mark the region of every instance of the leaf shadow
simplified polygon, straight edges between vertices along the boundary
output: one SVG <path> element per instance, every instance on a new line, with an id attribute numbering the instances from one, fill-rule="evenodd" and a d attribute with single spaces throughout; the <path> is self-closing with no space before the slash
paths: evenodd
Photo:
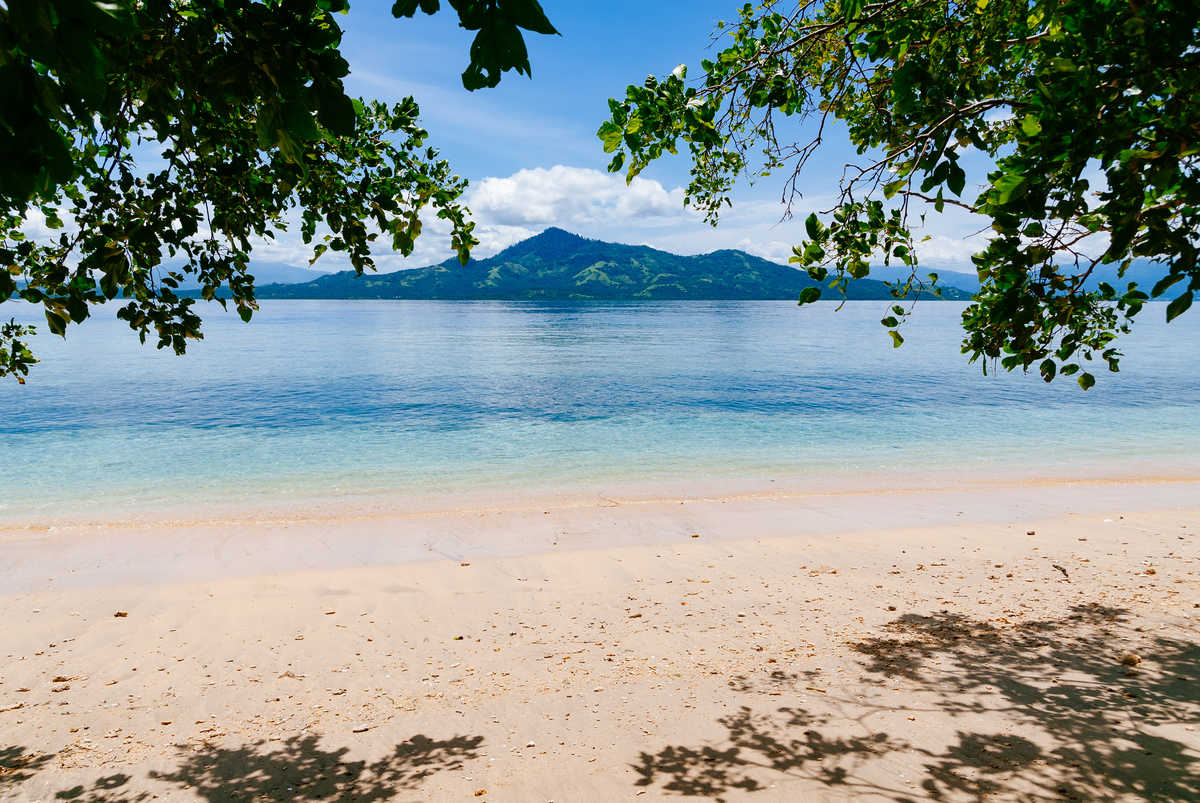
<path id="1" fill-rule="evenodd" d="M 20 746 L 13 745 L 0 749 L 0 792 L 9 787 L 22 783 L 30 778 L 40 770 L 54 757 L 50 754 L 38 754 L 27 752 L 27 748 Z"/>
<path id="2" fill-rule="evenodd" d="M 1126 610 L 1094 605 L 1076 605 L 1062 616 L 1015 623 L 991 622 L 946 612 L 930 615 L 905 614 L 886 624 L 878 635 L 849 644 L 861 663 L 863 684 L 900 691 L 909 702 L 884 704 L 886 697 L 837 700 L 832 694 L 817 712 L 788 706 L 764 715 L 747 706 L 718 721 L 726 733 L 712 744 L 670 745 L 638 756 L 635 784 L 679 795 L 719 800 L 734 792 L 758 792 L 785 780 L 801 781 L 796 790 L 825 787 L 849 796 L 869 794 L 898 801 L 912 800 L 914 791 L 888 787 L 898 762 L 917 765 L 919 796 L 940 800 L 1018 799 L 1023 800 L 1151 799 L 1161 801 L 1200 801 L 1200 740 L 1175 739 L 1173 727 L 1200 724 L 1200 637 L 1173 637 L 1137 628 Z M 941 747 L 915 743 L 868 724 L 873 715 L 930 714 L 962 719 L 982 715 L 1000 720 L 998 728 L 948 728 Z M 734 691 L 777 697 L 798 691 L 805 675 L 784 666 L 755 677 L 737 676 L 729 684 Z"/>
<path id="3" fill-rule="evenodd" d="M 642 752 L 633 767 L 637 786 L 654 786 L 662 776 L 661 787 L 664 791 L 721 801 L 732 790 L 759 791 L 768 788 L 760 777 L 778 774 L 813 778 L 828 786 L 843 786 L 848 791 L 858 785 L 840 763 L 826 760 L 848 757 L 863 759 L 907 748 L 906 744 L 882 732 L 832 736 L 825 735 L 817 728 L 830 724 L 834 716 L 827 714 L 815 714 L 803 708 L 783 707 L 770 714 L 757 714 L 749 707 L 743 706 L 735 713 L 717 720 L 727 731 L 720 747 L 670 745 L 655 753 Z"/>
<path id="4" fill-rule="evenodd" d="M 78 803 L 141 803 L 152 798 L 148 792 L 119 791 L 132 780 L 130 776 L 120 773 L 100 778 L 93 782 L 90 788 L 80 785 L 57 792 L 54 799 L 74 801 Z"/>
<path id="5" fill-rule="evenodd" d="M 1019 737 L 959 731 L 956 742 L 940 753 L 927 753 L 925 789 L 932 797 L 1011 794 L 1018 789 L 1030 799 L 1104 799 L 1134 797 L 1171 801 L 1200 800 L 1200 743 L 1190 744 L 1153 732 L 1153 728 L 1200 722 L 1200 641 L 1148 634 L 1132 623 L 1129 611 L 1096 604 L 1074 605 L 1066 615 L 1003 626 L 954 613 L 902 616 L 886 625 L 887 634 L 850 645 L 867 659 L 863 669 L 880 680 L 906 679 L 914 688 L 937 696 L 939 708 L 953 717 L 987 711 L 1003 713 L 1004 719 L 1044 745 Z"/>
<path id="6" fill-rule="evenodd" d="M 152 773 L 150 777 L 184 786 L 200 797 L 210 801 L 371 801 L 390 799 L 399 791 L 416 789 L 427 777 L 439 772 L 460 769 L 466 761 L 477 758 L 483 736 L 458 736 L 442 741 L 419 734 L 394 747 L 390 753 L 373 762 L 347 760 L 348 747 L 330 750 L 321 747 L 315 735 L 292 737 L 277 744 L 266 742 L 231 748 L 208 746 L 190 752 L 175 771 L 168 773 Z"/>
<path id="7" fill-rule="evenodd" d="M 374 761 L 348 760 L 349 748 L 325 749 L 316 735 L 295 736 L 280 742 L 261 741 L 248 745 L 225 747 L 209 744 L 179 746 L 186 754 L 176 769 L 169 772 L 150 772 L 149 779 L 178 786 L 197 798 L 215 803 L 286 801 L 319 801 L 339 803 L 391 800 L 400 792 L 417 790 L 425 780 L 436 773 L 461 769 L 469 761 L 478 758 L 483 736 L 456 736 L 442 741 L 418 734 L 393 747 L 389 753 Z M 98 779 L 89 786 L 81 784 L 58 792 L 54 799 L 82 803 L 141 803 L 157 795 L 125 788 L 133 780 L 129 775 L 119 774 Z M 11 748 L 0 755 L 21 755 L 19 748 Z M 23 773 L 17 782 L 33 777 L 31 773 Z M 39 759 L 43 765 L 49 756 Z"/>

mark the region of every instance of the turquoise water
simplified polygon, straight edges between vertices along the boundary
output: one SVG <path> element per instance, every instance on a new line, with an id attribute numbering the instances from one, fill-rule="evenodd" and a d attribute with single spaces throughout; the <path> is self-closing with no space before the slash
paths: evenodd
<path id="1" fill-rule="evenodd" d="M 924 303 L 908 326 L 906 346 L 896 351 L 878 323 L 884 305 L 870 301 L 799 308 L 789 302 L 695 302 L 625 303 L 269 301 L 250 326 L 220 313 L 206 322 L 207 337 L 183 357 L 140 346 L 122 322 L 98 318 L 71 332 L 68 341 L 42 334 L 34 344 L 42 359 L 26 386 L 0 382 L 0 428 L 6 448 L 0 470 L 0 518 L 12 521 L 130 514 L 162 507 L 205 507 L 265 500 L 289 504 L 298 499 L 501 489 L 598 489 L 617 484 L 779 476 L 819 478 L 828 484 L 870 473 L 901 484 L 930 470 L 1009 471 L 1064 476 L 1100 465 L 1107 471 L 1200 467 L 1200 381 L 1195 370 L 1200 313 L 1165 325 L 1159 305 L 1148 307 L 1130 340 L 1122 374 L 1104 374 L 1086 394 L 1069 380 L 1046 385 L 1033 375 L 984 376 L 958 353 L 960 303 Z M 28 309 L 6 303 L 2 313 L 32 320 Z"/>

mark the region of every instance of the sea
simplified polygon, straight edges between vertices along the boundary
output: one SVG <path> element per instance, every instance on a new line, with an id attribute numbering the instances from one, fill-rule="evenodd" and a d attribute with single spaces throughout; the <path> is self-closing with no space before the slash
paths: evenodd
<path id="1" fill-rule="evenodd" d="M 249 325 L 213 306 L 204 324 L 205 337 L 181 357 L 145 344 L 108 310 L 70 330 L 65 340 L 41 330 L 32 343 L 41 360 L 24 384 L 0 380 L 0 524 L 97 520 L 255 508 L 298 511 L 315 500 L 352 509 L 434 496 L 627 493 L 637 488 L 719 488 L 722 484 L 835 489 L 868 482 L 883 488 L 918 487 L 927 482 L 1071 480 L 1092 477 L 1200 476 L 1200 313 L 1164 323 L 1165 305 L 1148 305 L 1123 345 L 1121 373 L 1097 372 L 1097 385 L 1085 393 L 1069 378 L 1046 384 L 1034 373 L 983 371 L 960 353 L 962 302 L 919 302 L 896 349 L 879 323 L 885 303 L 699 302 L 266 301 Z M 1 317 L 38 323 L 36 309 L 6 301 Z"/>

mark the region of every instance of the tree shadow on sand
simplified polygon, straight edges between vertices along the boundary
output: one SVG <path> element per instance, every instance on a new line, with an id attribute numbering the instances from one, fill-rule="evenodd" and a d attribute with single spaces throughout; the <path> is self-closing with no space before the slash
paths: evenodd
<path id="1" fill-rule="evenodd" d="M 347 747 L 332 751 L 320 748 L 316 736 L 291 737 L 274 748 L 265 743 L 237 748 L 204 748 L 188 755 L 175 772 L 151 776 L 190 788 L 197 795 L 211 801 L 372 801 L 391 799 L 398 791 L 416 789 L 424 779 L 438 772 L 460 769 L 465 761 L 476 758 L 483 738 L 459 736 L 444 741 L 418 735 L 397 746 L 386 756 L 374 762 L 346 761 Z"/>
<path id="2" fill-rule="evenodd" d="M 68 800 L 77 803 L 141 803 L 152 798 L 149 793 L 122 789 L 133 779 L 127 775 L 121 773 L 97 779 L 89 788 L 81 785 L 58 792 L 55 796 L 55 800 Z"/>
<path id="3" fill-rule="evenodd" d="M 917 755 L 923 796 L 948 800 L 980 800 L 994 797 L 1029 800 L 1142 798 L 1159 801 L 1200 801 L 1200 735 L 1183 737 L 1179 731 L 1200 724 L 1200 638 L 1173 638 L 1134 627 L 1124 610 L 1088 605 L 1073 607 L 1066 616 L 1014 624 L 988 622 L 946 612 L 928 616 L 904 615 L 886 625 L 884 634 L 849 645 L 862 658 L 865 682 L 913 693 L 906 706 L 880 705 L 867 699 L 843 700 L 845 713 L 794 716 L 756 715 L 748 708 L 719 722 L 729 731 L 723 743 L 699 747 L 669 746 L 654 754 L 643 753 L 635 767 L 641 787 L 656 784 L 679 795 L 716 798 L 732 790 L 754 791 L 789 778 L 897 800 L 911 800 L 912 792 L 879 785 L 904 750 L 907 764 Z M 866 724 L 874 714 L 915 713 L 932 709 L 953 718 L 984 714 L 1003 718 L 1002 732 L 950 730 L 944 748 L 912 745 Z M 741 679 L 742 690 L 761 694 L 763 690 Z M 829 730 L 862 734 L 855 737 L 821 735 Z M 765 689 L 779 689 L 778 670 Z"/>
<path id="4" fill-rule="evenodd" d="M 1004 777 L 1017 773 L 1033 795 L 1082 799 L 1137 797 L 1158 800 L 1200 800 L 1200 752 L 1194 739 L 1191 745 L 1153 732 L 1158 727 L 1200 723 L 1200 643 L 1144 633 L 1130 624 L 1127 611 L 1095 605 L 1078 605 L 1064 618 L 1032 621 L 1004 627 L 945 612 L 932 616 L 906 615 L 888 624 L 889 636 L 856 643 L 853 648 L 868 659 L 866 670 L 884 678 L 907 677 L 920 688 L 940 695 L 940 709 L 954 715 L 1000 710 L 1007 721 L 1040 736 L 1041 749 L 1032 743 L 999 759 L 994 754 L 1013 737 L 958 732 L 958 741 L 928 763 L 925 789 L 935 796 L 953 791 L 973 796 L 1004 793 Z"/>
<path id="5" fill-rule="evenodd" d="M 810 777 L 830 786 L 845 786 L 848 794 L 856 784 L 835 760 L 844 757 L 866 758 L 905 748 L 904 744 L 881 732 L 862 735 L 833 737 L 824 735 L 815 728 L 830 723 L 832 716 L 813 714 L 802 708 L 781 708 L 773 715 L 760 715 L 743 706 L 738 712 L 717 721 L 727 729 L 727 737 L 720 748 L 708 745 L 698 747 L 668 746 L 655 754 L 641 753 L 639 764 L 633 764 L 638 786 L 652 786 L 663 775 L 662 789 L 679 795 L 701 797 L 721 801 L 724 794 L 733 790 L 758 791 L 769 787 L 759 778 L 779 774 Z"/>
<path id="6" fill-rule="evenodd" d="M 399 792 L 416 790 L 427 777 L 439 772 L 461 769 L 466 761 L 477 758 L 483 736 L 459 736 L 439 741 L 419 734 L 398 745 L 387 755 L 374 762 L 347 760 L 348 747 L 330 751 L 321 747 L 316 736 L 293 737 L 281 742 L 261 742 L 241 747 L 181 746 L 188 753 L 174 772 L 149 774 L 152 779 L 178 785 L 197 797 L 214 802 L 319 801 L 342 803 L 392 800 Z M 55 799 L 89 803 L 139 803 L 150 798 L 148 793 L 127 791 L 130 776 L 117 775 L 97 780 L 91 787 L 79 786 L 59 792 Z"/>
<path id="7" fill-rule="evenodd" d="M 24 782 L 30 778 L 44 766 L 53 756 L 49 755 L 28 753 L 24 747 L 16 746 L 0 747 L 0 793 L 3 793 L 5 789 Z"/>

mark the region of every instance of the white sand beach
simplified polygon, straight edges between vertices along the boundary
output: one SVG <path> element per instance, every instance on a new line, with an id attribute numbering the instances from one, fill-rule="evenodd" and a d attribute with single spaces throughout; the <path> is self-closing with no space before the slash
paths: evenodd
<path id="1" fill-rule="evenodd" d="M 12 525 L 0 531 L 5 563 L 0 582 L 0 798 L 7 800 L 486 800 L 490 801 L 1143 799 L 1200 799 L 1200 479 L 1184 477 L 810 493 L 798 487 L 674 497 L 652 494 L 510 502 L 506 505 L 293 515 Z"/>

